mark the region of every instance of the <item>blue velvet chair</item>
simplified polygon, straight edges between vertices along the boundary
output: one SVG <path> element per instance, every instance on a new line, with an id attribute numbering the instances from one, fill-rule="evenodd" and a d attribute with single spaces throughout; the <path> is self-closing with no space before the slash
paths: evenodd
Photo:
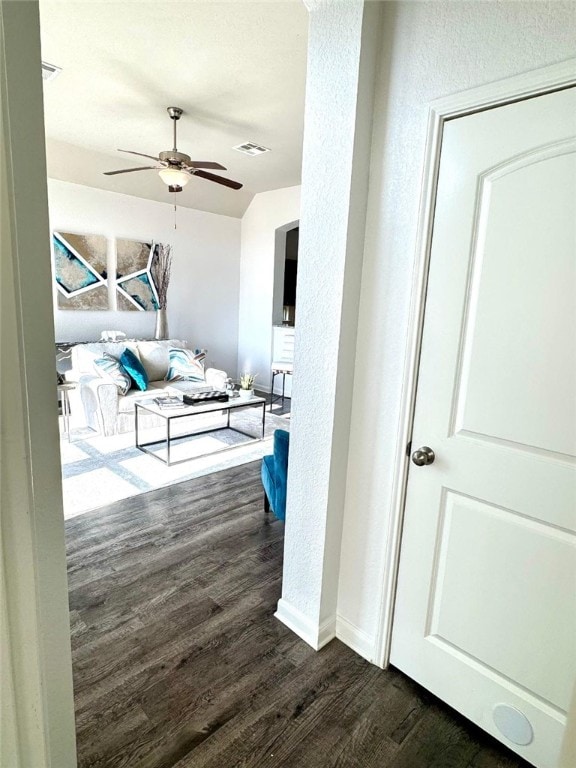
<path id="1" fill-rule="evenodd" d="M 286 507 L 288 458 L 289 448 L 289 432 L 278 428 L 274 433 L 274 453 L 263 457 L 261 472 L 262 481 L 264 488 L 264 504 L 266 514 L 271 510 L 278 519 L 284 520 Z"/>

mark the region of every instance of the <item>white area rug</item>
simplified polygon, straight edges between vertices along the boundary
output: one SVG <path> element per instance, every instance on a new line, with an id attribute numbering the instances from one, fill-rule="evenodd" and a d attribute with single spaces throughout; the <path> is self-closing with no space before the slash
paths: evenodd
<path id="1" fill-rule="evenodd" d="M 61 455 L 63 474 L 64 511 L 66 519 L 122 499 L 161 487 L 260 459 L 264 455 L 272 453 L 273 434 L 276 428 L 289 429 L 290 419 L 267 412 L 265 437 L 262 441 L 246 443 L 247 438 L 229 430 L 197 436 L 173 442 L 171 453 L 171 459 L 188 458 L 183 463 L 168 467 L 157 459 L 136 449 L 134 433 L 105 437 L 96 436 L 88 430 L 72 430 L 71 442 L 61 439 Z M 261 411 L 254 410 L 240 413 L 237 427 L 257 435 L 261 426 Z M 162 428 L 148 431 L 146 439 L 160 439 L 165 434 Z M 218 453 L 208 453 L 225 447 L 229 449 Z M 163 446 L 156 451 L 163 454 Z"/>

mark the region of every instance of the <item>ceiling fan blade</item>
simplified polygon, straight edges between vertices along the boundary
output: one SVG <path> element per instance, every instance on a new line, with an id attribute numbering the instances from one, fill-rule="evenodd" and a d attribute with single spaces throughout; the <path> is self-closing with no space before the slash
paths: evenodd
<path id="1" fill-rule="evenodd" d="M 160 162 L 160 158 L 146 154 L 128 150 L 119 149 L 116 151 L 119 151 L 143 157 L 154 160 Z"/>
<path id="2" fill-rule="evenodd" d="M 150 170 L 160 170 L 164 167 L 162 166 L 158 167 L 138 167 L 107 172 L 104 172 L 104 175 L 114 175 L 133 172 L 137 171 Z"/>
<path id="3" fill-rule="evenodd" d="M 184 165 L 191 168 L 200 169 L 227 170 L 227 168 L 216 162 L 206 161 L 185 161 Z"/>
<path id="4" fill-rule="evenodd" d="M 209 180 L 228 187 L 232 189 L 238 190 L 242 188 L 242 184 L 237 182 L 202 170 L 197 170 L 199 171 L 195 171 L 193 175 Z"/>

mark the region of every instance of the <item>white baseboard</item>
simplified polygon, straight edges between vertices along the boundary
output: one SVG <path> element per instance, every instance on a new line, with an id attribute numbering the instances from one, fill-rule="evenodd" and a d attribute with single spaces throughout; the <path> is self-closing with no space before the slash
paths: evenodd
<path id="1" fill-rule="evenodd" d="M 334 616 L 326 620 L 320 625 L 318 633 L 318 650 L 325 646 L 332 640 L 336 638 L 336 617 Z"/>
<path id="2" fill-rule="evenodd" d="M 336 637 L 369 662 L 375 663 L 375 655 L 374 638 L 343 617 L 339 615 L 336 618 Z"/>
<path id="3" fill-rule="evenodd" d="M 296 634 L 313 648 L 319 650 L 336 637 L 336 622 L 335 618 L 331 618 L 319 624 L 311 620 L 304 614 L 300 610 L 289 604 L 286 600 L 281 598 L 278 603 L 275 617 L 283 623 Z"/>
<path id="4" fill-rule="evenodd" d="M 271 392 L 271 385 L 256 385 L 255 388 L 256 390 L 270 394 Z M 276 385 L 274 392 L 274 396 L 281 397 L 282 391 L 281 386 Z M 291 394 L 286 394 L 285 397 L 287 400 L 291 400 Z"/>
<path id="5" fill-rule="evenodd" d="M 336 637 L 369 662 L 375 663 L 375 655 L 374 638 L 348 620 L 341 616 L 332 617 L 320 624 L 311 620 L 297 608 L 281 598 L 278 603 L 275 617 L 279 620 L 313 648 L 318 651 Z"/>

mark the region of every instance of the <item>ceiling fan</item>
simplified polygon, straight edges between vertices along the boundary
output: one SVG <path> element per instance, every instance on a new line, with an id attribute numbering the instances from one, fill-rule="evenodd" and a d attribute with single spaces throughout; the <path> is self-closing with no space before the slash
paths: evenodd
<path id="1" fill-rule="evenodd" d="M 174 149 L 160 152 L 158 157 L 128 150 L 118 150 L 126 153 L 148 158 L 157 162 L 159 165 L 123 169 L 104 173 L 104 175 L 114 175 L 146 170 L 157 170 L 162 181 L 167 184 L 170 192 L 180 192 L 189 181 L 192 176 L 203 178 L 236 190 L 242 188 L 242 184 L 224 177 L 210 173 L 202 169 L 227 170 L 224 166 L 216 162 L 206 161 L 192 161 L 190 156 L 177 150 L 177 122 L 183 113 L 183 109 L 176 107 L 168 107 L 167 111 L 173 123 Z"/>

